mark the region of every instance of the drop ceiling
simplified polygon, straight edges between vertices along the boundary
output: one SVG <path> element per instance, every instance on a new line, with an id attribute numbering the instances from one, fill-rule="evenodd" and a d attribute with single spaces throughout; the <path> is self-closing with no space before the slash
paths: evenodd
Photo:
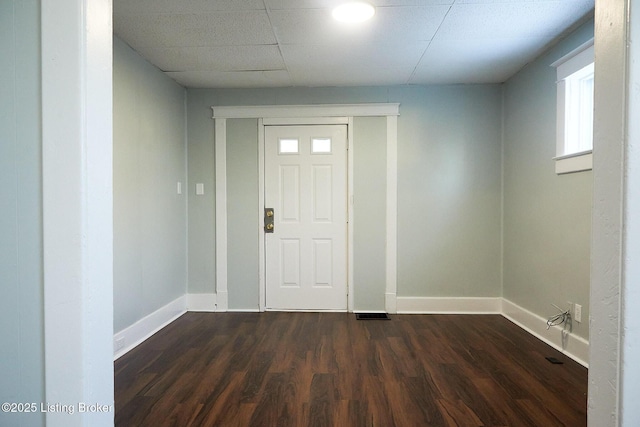
<path id="1" fill-rule="evenodd" d="M 220 88 L 315 86 L 365 86 L 419 84 L 483 83 L 503 82 L 541 53 L 556 40 L 593 14 L 594 0 L 369 0 L 377 8 L 373 19 L 355 26 L 333 21 L 330 10 L 342 0 L 114 0 L 114 33 L 142 56 L 185 87 Z"/>

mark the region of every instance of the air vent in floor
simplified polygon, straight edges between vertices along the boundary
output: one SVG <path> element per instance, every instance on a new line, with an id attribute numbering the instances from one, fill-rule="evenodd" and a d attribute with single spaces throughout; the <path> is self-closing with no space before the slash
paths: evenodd
<path id="1" fill-rule="evenodd" d="M 389 316 L 385 313 L 356 313 L 356 319 L 359 320 L 390 320 Z"/>

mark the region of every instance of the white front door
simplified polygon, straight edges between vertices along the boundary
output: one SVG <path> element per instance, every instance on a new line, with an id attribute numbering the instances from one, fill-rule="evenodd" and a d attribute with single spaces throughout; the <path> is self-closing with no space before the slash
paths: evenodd
<path id="1" fill-rule="evenodd" d="M 273 230 L 265 230 L 266 282 L 266 308 L 277 310 L 347 310 L 347 125 L 308 125 L 304 126 L 265 126 L 265 208 L 273 208 Z"/>

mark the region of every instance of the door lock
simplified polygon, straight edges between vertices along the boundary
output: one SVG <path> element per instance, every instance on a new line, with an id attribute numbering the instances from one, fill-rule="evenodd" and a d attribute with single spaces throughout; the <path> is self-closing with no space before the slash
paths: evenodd
<path id="1" fill-rule="evenodd" d="M 274 231 L 274 209 L 272 208 L 265 208 L 264 211 L 264 229 L 265 233 L 273 233 Z"/>

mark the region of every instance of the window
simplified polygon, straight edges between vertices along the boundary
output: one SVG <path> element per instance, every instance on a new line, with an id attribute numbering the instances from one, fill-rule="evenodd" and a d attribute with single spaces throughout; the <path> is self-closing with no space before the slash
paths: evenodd
<path id="1" fill-rule="evenodd" d="M 593 124 L 594 53 L 592 39 L 552 64 L 557 70 L 557 147 L 555 161 L 556 173 L 561 174 L 592 169 Z"/>
<path id="2" fill-rule="evenodd" d="M 331 138 L 312 138 L 312 154 L 331 154 Z"/>
<path id="3" fill-rule="evenodd" d="M 286 138 L 280 138 L 278 146 L 278 154 L 298 154 L 299 149 L 298 147 L 299 143 L 298 139 Z"/>

